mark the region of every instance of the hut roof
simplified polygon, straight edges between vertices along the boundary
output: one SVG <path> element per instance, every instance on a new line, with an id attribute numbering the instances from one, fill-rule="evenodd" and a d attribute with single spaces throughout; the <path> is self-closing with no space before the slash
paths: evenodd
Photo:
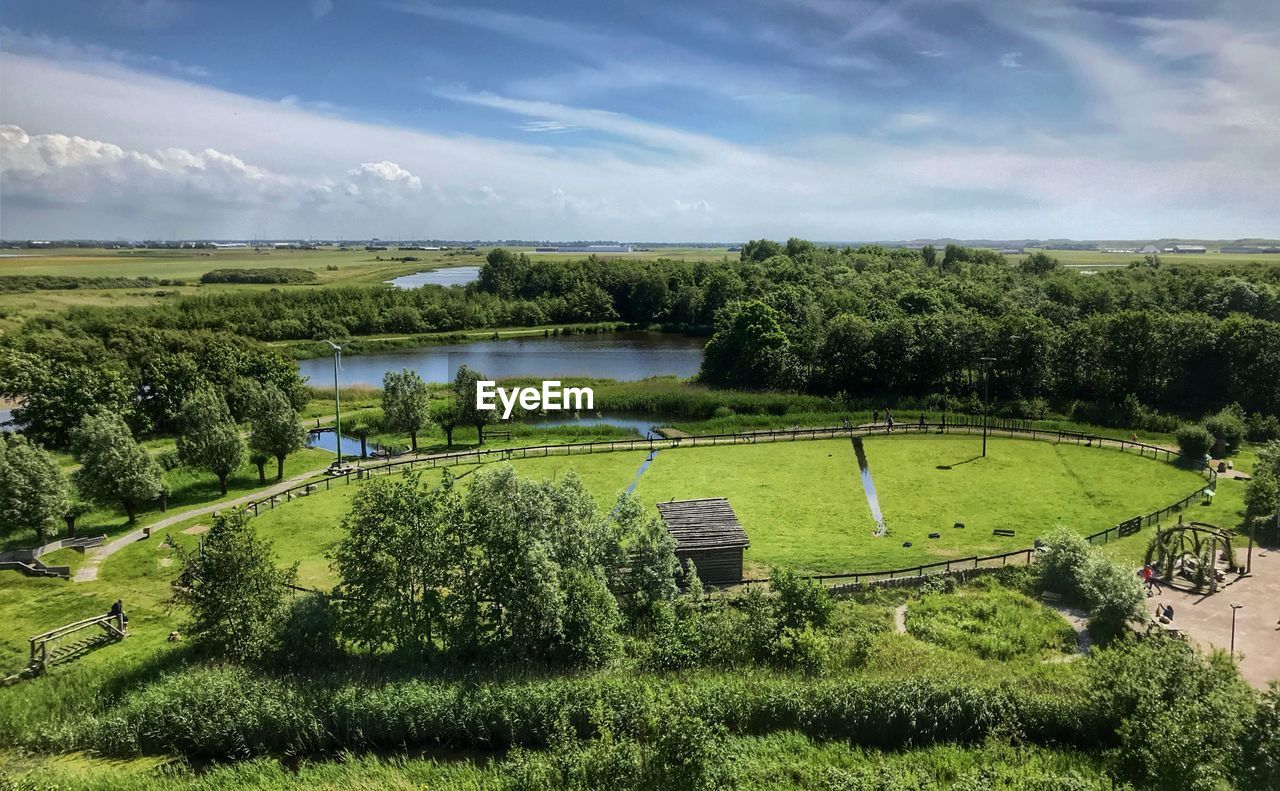
<path id="1" fill-rule="evenodd" d="M 657 504 L 658 511 L 667 529 L 676 541 L 678 551 L 697 551 L 713 549 L 744 548 L 749 547 L 749 540 L 726 498 L 699 499 L 663 502 Z"/>

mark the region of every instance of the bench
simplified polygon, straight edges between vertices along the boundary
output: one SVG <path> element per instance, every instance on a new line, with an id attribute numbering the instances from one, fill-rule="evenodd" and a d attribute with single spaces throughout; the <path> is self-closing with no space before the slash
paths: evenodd
<path id="1" fill-rule="evenodd" d="M 1015 537 L 1015 531 L 1010 529 L 996 529 L 992 531 L 994 536 L 1007 537 Z"/>

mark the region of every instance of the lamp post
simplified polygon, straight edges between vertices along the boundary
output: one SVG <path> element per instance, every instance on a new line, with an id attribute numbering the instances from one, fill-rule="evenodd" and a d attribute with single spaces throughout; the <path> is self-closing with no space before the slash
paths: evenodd
<path id="1" fill-rule="evenodd" d="M 334 349 L 334 373 L 335 395 L 335 427 L 336 437 L 337 459 L 334 466 L 339 468 L 342 465 L 340 407 L 339 368 L 340 355 L 342 347 L 330 341 L 325 341 Z"/>
<path id="2" fill-rule="evenodd" d="M 1231 603 L 1230 606 L 1232 609 L 1232 619 L 1230 645 L 1230 653 L 1234 658 L 1234 651 L 1237 611 L 1245 605 L 1237 603 Z"/>
<path id="3" fill-rule="evenodd" d="M 987 440 L 989 417 L 989 380 L 991 363 L 997 359 L 993 357 L 981 357 L 980 360 L 986 364 L 984 370 L 984 415 L 983 428 L 982 457 L 985 458 L 987 454 Z"/>

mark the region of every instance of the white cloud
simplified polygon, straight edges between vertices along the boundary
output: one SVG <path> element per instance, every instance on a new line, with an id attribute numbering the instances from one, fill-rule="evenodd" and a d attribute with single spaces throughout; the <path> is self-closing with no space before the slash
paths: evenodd
<path id="1" fill-rule="evenodd" d="M 325 17 L 333 10 L 333 0 L 311 0 L 310 8 L 313 19 L 319 19 Z"/>
<path id="2" fill-rule="evenodd" d="M 999 63 L 1001 67 L 1011 69 L 1017 69 L 1022 68 L 1022 63 L 1023 53 L 1020 51 L 1010 51 L 1002 54 L 999 59 Z"/>
<path id="3" fill-rule="evenodd" d="M 1105 238 L 1274 235 L 1280 200 L 1268 176 L 1280 166 L 1275 140 L 1256 125 L 1236 126 L 1242 142 L 1226 147 L 1205 133 L 1211 117 L 1180 131 L 1171 123 L 1158 144 L 1135 148 L 1132 137 L 1109 129 L 1004 137 L 998 146 L 972 132 L 974 143 L 911 143 L 875 134 L 873 125 L 839 134 L 750 146 L 596 109 L 455 90 L 452 99 L 509 113 L 519 122 L 571 125 L 595 132 L 558 147 L 556 135 L 536 136 L 537 144 L 430 132 L 352 120 L 303 105 L 251 98 L 106 62 L 90 66 L 0 52 L 0 122 L 12 123 L 0 153 L 5 188 L 0 193 L 0 235 L 10 238 L 204 236 L 347 237 L 394 235 L 397 228 L 447 238 L 581 238 L 729 240 L 763 236 L 846 240 L 948 235 L 964 237 L 1089 236 Z M 1158 88 L 1157 103 L 1187 98 L 1135 66 L 1099 88 L 1099 113 L 1112 113 L 1137 92 Z M 906 129 L 948 129 L 966 120 L 922 110 L 890 119 Z M 1268 90 L 1251 84 L 1218 96 L 1221 107 L 1245 107 Z M 1158 113 L 1129 106 L 1116 122 L 1153 130 Z M 1044 43 L 1082 69 L 1091 51 L 1047 39 Z M 1210 81 L 1193 95 L 1212 96 Z"/>

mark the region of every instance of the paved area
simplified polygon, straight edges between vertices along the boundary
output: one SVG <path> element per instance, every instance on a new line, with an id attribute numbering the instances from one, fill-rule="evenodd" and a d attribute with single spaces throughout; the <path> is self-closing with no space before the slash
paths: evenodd
<path id="1" fill-rule="evenodd" d="M 1280 555 L 1280 547 L 1254 548 L 1252 575 L 1239 578 L 1228 577 L 1229 583 L 1213 595 L 1204 595 L 1163 588 L 1161 593 L 1148 599 L 1148 613 L 1154 613 L 1157 603 L 1173 605 L 1175 615 L 1173 624 L 1201 646 L 1230 650 L 1232 627 L 1232 603 L 1244 605 L 1236 614 L 1235 651 L 1242 675 L 1253 686 L 1262 689 L 1272 680 L 1280 681 Z"/>

